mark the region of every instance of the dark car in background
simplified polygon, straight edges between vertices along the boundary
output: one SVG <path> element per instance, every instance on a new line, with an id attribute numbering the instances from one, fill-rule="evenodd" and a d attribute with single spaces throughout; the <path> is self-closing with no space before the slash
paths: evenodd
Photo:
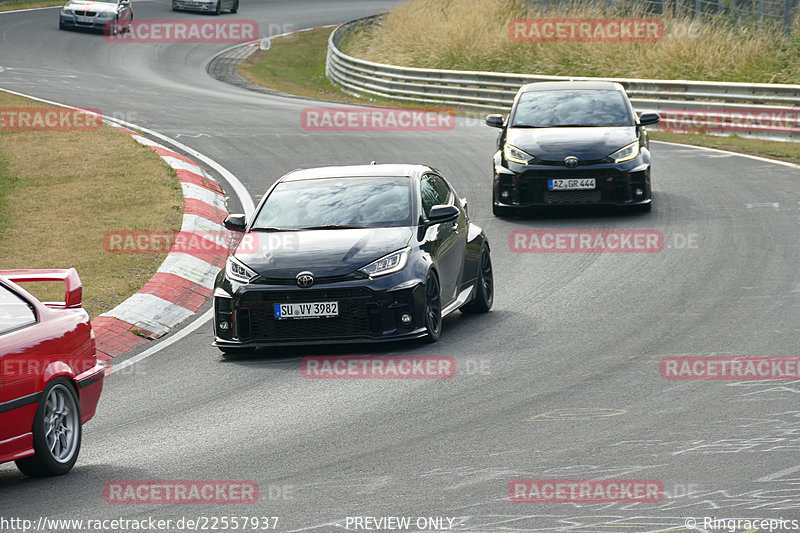
<path id="1" fill-rule="evenodd" d="M 508 117 L 496 114 L 487 116 L 486 125 L 502 129 L 498 139 L 498 150 L 493 157 L 493 213 L 498 216 L 512 215 L 520 209 L 537 206 L 602 205 L 631 207 L 650 211 L 652 199 L 649 144 L 645 126 L 659 122 L 660 118 L 657 113 L 636 114 L 621 84 L 607 82 L 577 81 L 572 82 L 542 82 L 527 84 L 519 89 Z"/>
<path id="2" fill-rule="evenodd" d="M 440 335 L 443 317 L 458 309 L 464 312 L 487 312 L 492 306 L 494 290 L 489 244 L 482 229 L 470 221 L 465 202 L 436 169 L 419 165 L 362 165 L 296 170 L 280 178 L 264 196 L 251 219 L 246 222 L 244 215 L 230 215 L 224 223 L 228 229 L 243 232 L 243 238 L 216 279 L 214 294 L 214 344 L 224 352 L 274 345 L 383 341 L 422 338 L 436 340 Z"/>

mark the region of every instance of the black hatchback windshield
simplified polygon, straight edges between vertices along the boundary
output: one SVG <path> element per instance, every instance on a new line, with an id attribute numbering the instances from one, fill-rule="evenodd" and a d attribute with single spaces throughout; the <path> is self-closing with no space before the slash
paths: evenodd
<path id="1" fill-rule="evenodd" d="M 344 178 L 329 178 L 280 183 L 271 193 L 258 214 L 253 230 L 277 230 L 326 229 L 411 226 L 411 194 L 410 179 L 405 177 L 348 177 Z"/>
<path id="2" fill-rule="evenodd" d="M 616 90 L 555 90 L 551 91 L 527 92 L 521 94 L 510 127 L 608 127 L 633 125 L 623 94 Z"/>

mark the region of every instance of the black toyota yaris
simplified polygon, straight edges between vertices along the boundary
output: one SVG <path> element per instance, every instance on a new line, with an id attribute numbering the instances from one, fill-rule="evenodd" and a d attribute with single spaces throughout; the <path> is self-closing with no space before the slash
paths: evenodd
<path id="1" fill-rule="evenodd" d="M 464 312 L 486 312 L 492 307 L 494 290 L 489 244 L 482 229 L 470 221 L 465 203 L 438 171 L 422 165 L 363 165 L 296 170 L 282 177 L 268 190 L 249 221 L 242 215 L 231 215 L 224 221 L 227 229 L 243 232 L 242 239 L 216 279 L 214 295 L 214 345 L 227 353 L 264 346 L 277 345 L 383 341 L 418 338 L 439 339 L 443 317 L 458 309 Z"/>
<path id="2" fill-rule="evenodd" d="M 498 140 L 498 151 L 494 154 L 493 211 L 496 216 L 512 215 L 519 209 L 533 206 L 598 205 L 629 206 L 644 210 L 651 209 L 650 151 L 645 125 L 658 123 L 660 119 L 658 113 L 646 113 L 638 117 L 621 85 L 609 82 L 576 81 L 572 82 L 541 82 L 524 85 L 517 93 L 509 116 L 488 115 L 485 124 L 502 130 Z"/>

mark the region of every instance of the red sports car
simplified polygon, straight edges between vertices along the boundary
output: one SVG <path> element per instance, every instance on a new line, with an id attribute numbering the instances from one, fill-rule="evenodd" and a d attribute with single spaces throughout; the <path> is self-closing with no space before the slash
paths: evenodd
<path id="1" fill-rule="evenodd" d="M 81 307 L 82 285 L 75 269 L 62 270 L 0 270 L 0 463 L 14 461 L 23 473 L 30 476 L 58 475 L 67 473 L 76 462 L 80 447 L 82 425 L 94 416 L 102 388 L 106 367 L 97 360 L 94 337 L 87 312 Z M 65 301 L 42 303 L 15 283 L 63 280 L 66 286 Z"/>

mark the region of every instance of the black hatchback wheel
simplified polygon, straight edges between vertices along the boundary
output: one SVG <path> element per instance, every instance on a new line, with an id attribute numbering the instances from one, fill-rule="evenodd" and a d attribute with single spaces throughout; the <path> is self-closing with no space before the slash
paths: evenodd
<path id="1" fill-rule="evenodd" d="M 433 342 L 437 341 L 440 337 L 442 324 L 441 307 L 440 286 L 437 278 L 435 274 L 429 273 L 426 280 L 426 295 L 425 324 L 427 335 L 426 340 Z"/>
<path id="2" fill-rule="evenodd" d="M 490 253 L 488 247 L 484 245 L 481 252 L 480 269 L 476 283 L 475 288 L 476 293 L 474 299 L 462 307 L 461 311 L 467 313 L 483 313 L 488 311 L 492 308 L 494 293 L 493 273 Z"/>

